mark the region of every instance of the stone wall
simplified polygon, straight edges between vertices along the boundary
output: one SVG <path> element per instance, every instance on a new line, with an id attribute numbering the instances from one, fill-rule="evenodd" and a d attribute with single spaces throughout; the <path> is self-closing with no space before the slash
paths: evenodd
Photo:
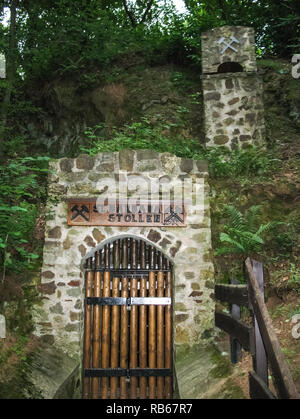
<path id="1" fill-rule="evenodd" d="M 207 176 L 208 175 L 206 162 L 180 158 L 168 153 L 159 154 L 149 150 L 124 150 L 116 153 L 101 153 L 94 157 L 82 155 L 74 159 L 65 158 L 52 161 L 49 179 L 49 196 L 47 206 L 46 234 L 41 282 L 38 287 L 43 301 L 35 307 L 34 314 L 37 335 L 42 336 L 45 341 L 53 344 L 77 359 L 81 359 L 82 353 L 84 281 L 83 261 L 108 240 L 126 236 L 141 238 L 153 245 L 169 257 L 174 266 L 173 310 L 174 318 L 174 345 L 191 345 L 206 341 L 210 336 L 214 326 L 213 277 L 213 268 L 211 252 L 211 239 Z M 125 173 L 139 177 L 141 181 L 137 189 L 130 191 L 131 196 L 144 193 L 142 184 L 153 179 L 160 185 L 165 183 L 176 186 L 187 179 L 192 180 L 203 192 L 202 212 L 197 214 L 193 205 L 187 206 L 186 227 L 163 227 L 67 226 L 67 197 L 96 197 L 105 191 L 109 192 L 109 181 L 120 177 Z"/>
<path id="2" fill-rule="evenodd" d="M 202 82 L 205 116 L 206 147 L 225 146 L 231 149 L 239 147 L 244 147 L 250 144 L 258 146 L 265 143 L 265 130 L 263 100 L 263 88 L 262 79 L 257 73 L 254 32 L 253 28 L 234 26 L 225 26 L 205 32 L 202 36 Z M 220 65 L 224 66 L 221 72 Z"/>
<path id="3" fill-rule="evenodd" d="M 224 145 L 232 149 L 238 146 L 242 147 L 248 144 L 260 145 L 264 143 L 265 135 L 264 113 L 263 102 L 263 86 L 261 77 L 255 74 L 243 73 L 228 73 L 224 74 L 203 75 L 202 80 L 205 114 L 205 124 L 206 146 L 215 146 Z"/>
<path id="4" fill-rule="evenodd" d="M 255 49 L 254 29 L 252 28 L 239 26 L 223 26 L 204 32 L 201 37 L 202 41 L 202 69 L 203 73 L 217 73 L 220 64 L 228 62 L 236 62 L 241 64 L 245 72 L 257 72 Z M 219 42 L 223 37 L 225 42 L 229 43 L 232 41 L 230 37 L 233 36 L 239 43 L 233 41 L 232 45 L 237 51 L 229 47 L 222 53 L 226 45 L 224 42 Z"/>

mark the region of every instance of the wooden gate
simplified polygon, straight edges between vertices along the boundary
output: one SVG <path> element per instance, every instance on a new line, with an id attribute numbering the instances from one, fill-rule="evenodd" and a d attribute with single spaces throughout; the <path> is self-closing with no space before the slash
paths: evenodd
<path id="1" fill-rule="evenodd" d="M 159 251 L 142 240 L 123 238 L 107 244 L 86 261 L 85 290 L 84 344 L 83 353 L 83 398 L 120 399 L 172 398 L 172 315 L 171 311 L 172 269 L 170 261 Z"/>

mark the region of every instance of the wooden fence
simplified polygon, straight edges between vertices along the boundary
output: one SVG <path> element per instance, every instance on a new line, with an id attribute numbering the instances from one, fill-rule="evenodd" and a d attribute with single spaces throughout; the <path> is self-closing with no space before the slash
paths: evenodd
<path id="1" fill-rule="evenodd" d="M 215 316 L 215 325 L 230 335 L 231 343 L 231 360 L 235 363 L 240 359 L 241 353 L 241 348 L 251 353 L 253 361 L 253 371 L 249 371 L 249 390 L 251 399 L 298 399 L 299 397 L 294 383 L 280 347 L 280 345 L 273 327 L 271 319 L 264 301 L 263 288 L 263 267 L 261 263 L 248 258 L 245 262 L 247 284 L 243 285 L 235 283 L 228 285 L 215 285 L 215 295 L 216 299 L 231 304 L 231 314 L 216 311 Z M 240 306 L 246 306 L 250 311 L 253 319 L 250 325 L 246 324 L 240 320 Z M 276 395 L 273 394 L 269 387 L 268 376 L 268 365 L 272 372 L 273 380 L 276 391 Z"/>

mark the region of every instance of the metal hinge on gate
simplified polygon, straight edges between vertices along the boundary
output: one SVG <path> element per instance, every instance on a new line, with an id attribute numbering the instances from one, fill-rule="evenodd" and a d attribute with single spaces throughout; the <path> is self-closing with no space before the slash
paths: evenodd
<path id="1" fill-rule="evenodd" d="M 129 369 L 123 368 L 90 368 L 84 370 L 84 376 L 87 377 L 125 377 L 128 379 L 133 376 L 136 377 L 151 377 L 168 376 L 172 376 L 172 370 L 168 368 L 133 368 Z"/>
<path id="2" fill-rule="evenodd" d="M 148 276 L 149 272 L 149 269 L 114 269 L 100 268 L 93 267 L 93 268 L 84 270 L 87 272 L 94 272 L 109 273 L 114 277 L 129 277 L 134 276 L 132 277 Z M 151 272 L 172 272 L 172 269 L 164 269 L 160 268 L 156 269 L 155 268 L 151 268 Z"/>
<path id="3" fill-rule="evenodd" d="M 171 305 L 171 298 L 167 297 L 131 297 L 127 298 L 123 297 L 87 297 L 85 302 L 89 305 L 101 305 L 105 306 L 122 305 L 130 306 L 135 305 Z"/>

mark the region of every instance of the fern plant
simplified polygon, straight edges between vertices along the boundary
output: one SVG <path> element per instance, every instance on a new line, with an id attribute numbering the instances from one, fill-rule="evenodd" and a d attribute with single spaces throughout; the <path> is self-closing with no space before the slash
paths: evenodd
<path id="1" fill-rule="evenodd" d="M 270 222 L 266 224 L 260 224 L 259 219 L 261 205 L 255 205 L 249 208 L 244 215 L 236 208 L 232 205 L 224 205 L 225 215 L 229 220 L 228 224 L 224 225 L 224 230 L 220 235 L 220 242 L 224 245 L 216 249 L 215 255 L 234 254 L 238 254 L 249 255 L 253 253 L 259 253 L 264 245 L 263 234 L 270 230 L 271 228 L 281 223 L 275 222 Z"/>

